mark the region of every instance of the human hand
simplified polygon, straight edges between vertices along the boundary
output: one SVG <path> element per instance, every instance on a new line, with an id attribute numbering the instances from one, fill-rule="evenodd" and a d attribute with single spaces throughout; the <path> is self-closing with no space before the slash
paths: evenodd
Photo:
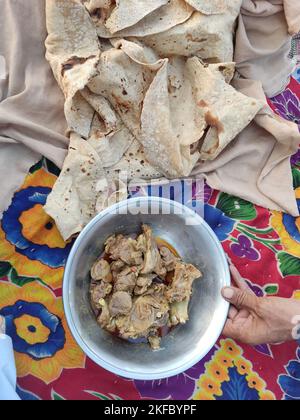
<path id="1" fill-rule="evenodd" d="M 295 320 L 300 320 L 300 302 L 293 299 L 286 299 L 274 297 L 266 297 L 260 298 L 256 296 L 241 277 L 235 267 L 231 267 L 231 271 L 234 279 L 238 287 L 224 288 L 222 291 L 223 298 L 232 304 L 229 312 L 229 316 L 224 329 L 223 334 L 228 337 L 251 345 L 272 344 L 289 341 L 297 338 L 292 336 L 296 326 Z"/>

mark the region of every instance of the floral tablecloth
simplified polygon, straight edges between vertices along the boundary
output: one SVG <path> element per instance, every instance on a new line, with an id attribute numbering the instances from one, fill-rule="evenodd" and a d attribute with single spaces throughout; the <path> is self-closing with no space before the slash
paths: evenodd
<path id="1" fill-rule="evenodd" d="M 5 316 L 8 333 L 13 339 L 18 375 L 18 392 L 21 398 L 27 400 L 43 399 L 48 400 L 100 399 L 105 400 L 133 399 L 262 400 L 300 399 L 300 350 L 296 343 L 268 346 L 251 347 L 228 339 L 221 338 L 205 359 L 186 372 L 170 379 L 147 382 L 122 379 L 98 367 L 82 353 L 69 332 L 64 315 L 61 295 L 62 279 L 65 262 L 73 243 L 64 243 L 54 223 L 43 211 L 43 206 L 58 174 L 58 170 L 49 161 L 43 160 L 32 168 L 20 190 L 16 192 L 11 205 L 5 213 L 0 225 L 0 314 Z M 207 187 L 205 193 L 205 215 L 234 264 L 258 296 L 267 295 L 300 298 L 300 220 L 278 212 L 272 212 Z M 285 92 L 269 101 L 272 108 L 283 117 L 300 124 L 300 66 Z M 295 191 L 300 207 L 300 151 L 291 159 Z"/>

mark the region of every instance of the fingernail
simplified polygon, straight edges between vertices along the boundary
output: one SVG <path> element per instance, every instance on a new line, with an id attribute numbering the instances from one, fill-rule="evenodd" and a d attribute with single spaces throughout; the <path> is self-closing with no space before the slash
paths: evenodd
<path id="1" fill-rule="evenodd" d="M 224 288 L 222 292 L 224 298 L 229 300 L 233 298 L 234 294 L 234 290 L 232 288 L 226 287 L 228 288 Z"/>

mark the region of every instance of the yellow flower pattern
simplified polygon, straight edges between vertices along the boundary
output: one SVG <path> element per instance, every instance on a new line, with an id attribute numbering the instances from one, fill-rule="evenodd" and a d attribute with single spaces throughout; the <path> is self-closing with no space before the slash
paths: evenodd
<path id="1" fill-rule="evenodd" d="M 293 294 L 292 298 L 298 300 L 300 300 L 300 290 L 297 290 L 293 292 Z"/>
<path id="2" fill-rule="evenodd" d="M 292 216 L 287 215 L 281 212 L 273 211 L 271 218 L 271 224 L 273 228 L 277 233 L 281 240 L 281 243 L 285 251 L 295 256 L 296 257 L 300 257 L 300 243 L 299 239 L 300 235 L 300 217 L 296 218 L 292 218 Z M 296 188 L 296 198 L 300 201 L 300 188 Z"/>
<path id="3" fill-rule="evenodd" d="M 71 245 L 72 244 L 64 242 L 54 222 L 48 214 L 43 210 L 43 206 L 56 180 L 55 176 L 47 172 L 45 169 L 41 168 L 32 174 L 28 175 L 21 189 L 17 191 L 8 210 L 4 214 L 3 219 L 0 225 L 0 261 L 7 262 L 14 268 L 19 276 L 30 278 L 36 278 L 37 276 L 46 284 L 50 286 L 54 289 L 61 287 L 64 267 Z"/>
<path id="4" fill-rule="evenodd" d="M 39 318 L 33 317 L 29 315 L 24 315 L 19 318 L 15 319 L 14 323 L 19 336 L 28 343 L 32 345 L 39 343 L 46 343 L 48 339 L 49 335 L 49 329 L 44 326 Z"/>
<path id="5" fill-rule="evenodd" d="M 220 347 L 215 353 L 212 358 L 211 361 L 205 364 L 205 372 L 198 381 L 196 391 L 193 398 L 195 400 L 214 400 L 220 397 L 226 397 L 223 393 L 223 388 L 224 384 L 229 384 L 231 380 L 230 374 L 230 370 L 235 368 L 240 376 L 241 377 L 246 380 L 247 386 L 250 390 L 256 390 L 261 400 L 275 400 L 275 395 L 266 389 L 266 384 L 262 378 L 258 374 L 253 371 L 253 367 L 251 363 L 243 357 L 243 351 L 232 339 L 227 339 L 225 340 L 221 340 Z"/>
<path id="6" fill-rule="evenodd" d="M 61 374 L 63 369 L 83 368 L 85 364 L 85 356 L 75 342 L 68 328 L 63 311 L 62 299 L 57 297 L 46 287 L 37 282 L 33 282 L 21 287 L 5 282 L 0 282 L 0 315 L 4 316 L 6 320 L 7 334 L 11 336 L 13 340 L 18 377 L 24 377 L 28 375 L 33 375 L 48 384 L 57 379 Z"/>

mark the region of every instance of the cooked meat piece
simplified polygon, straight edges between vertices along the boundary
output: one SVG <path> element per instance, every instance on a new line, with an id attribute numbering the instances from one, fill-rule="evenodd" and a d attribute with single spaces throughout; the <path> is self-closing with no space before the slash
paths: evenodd
<path id="1" fill-rule="evenodd" d="M 108 306 L 104 299 L 103 300 L 102 304 L 101 306 L 102 310 L 100 315 L 97 320 L 100 325 L 102 328 L 106 328 L 109 324 L 111 319 L 109 311 Z"/>
<path id="2" fill-rule="evenodd" d="M 136 286 L 134 290 L 134 294 L 137 296 L 139 296 L 143 294 L 147 291 L 148 286 L 141 287 L 137 286 Z"/>
<path id="3" fill-rule="evenodd" d="M 121 260 L 118 260 L 111 263 L 111 270 L 114 284 L 116 282 L 117 278 L 117 277 L 120 273 L 122 271 L 126 268 L 126 264 Z"/>
<path id="4" fill-rule="evenodd" d="M 98 303 L 111 293 L 112 289 L 112 284 L 102 281 L 96 285 L 92 285 L 91 290 L 91 296 L 93 307 L 97 309 L 97 310 L 101 309 L 101 305 L 102 304 Z"/>
<path id="5" fill-rule="evenodd" d="M 108 332 L 112 333 L 112 334 L 117 332 L 115 319 L 111 317 L 110 322 L 105 328 Z"/>
<path id="6" fill-rule="evenodd" d="M 121 291 L 127 292 L 132 295 L 134 289 L 136 285 L 137 277 L 137 273 L 132 271 L 132 270 L 129 266 L 122 271 L 118 274 L 117 273 L 116 278 L 114 286 L 114 292 Z"/>
<path id="7" fill-rule="evenodd" d="M 112 272 L 114 273 L 112 274 L 116 273 L 119 273 L 125 268 L 126 264 L 121 260 L 117 260 L 117 261 L 112 262 L 110 267 Z"/>
<path id="8" fill-rule="evenodd" d="M 125 338 L 126 339 L 130 337 L 123 337 L 120 331 L 122 331 L 127 327 L 125 327 L 128 323 L 129 316 L 120 315 L 115 318 L 115 322 L 118 333 L 121 338 Z"/>
<path id="9" fill-rule="evenodd" d="M 156 273 L 158 276 L 165 277 L 166 273 L 166 269 L 163 266 L 162 260 L 154 237 L 152 231 L 150 227 L 146 225 L 143 225 L 143 229 L 144 233 L 146 246 L 145 248 L 146 250 L 144 254 L 144 264 L 141 273 L 144 274 Z"/>
<path id="10" fill-rule="evenodd" d="M 97 319 L 97 321 L 102 328 L 112 333 L 115 332 L 116 328 L 115 322 L 112 318 L 110 314 L 109 309 L 107 302 L 103 299 L 100 301 L 100 305 L 102 309 L 100 316 Z"/>
<path id="11" fill-rule="evenodd" d="M 111 269 L 109 264 L 105 259 L 101 259 L 96 261 L 91 270 L 91 276 L 93 280 L 98 281 L 102 280 L 109 283 L 112 282 L 112 276 Z"/>
<path id="12" fill-rule="evenodd" d="M 166 297 L 170 303 L 177 302 L 181 302 L 186 299 L 189 299 L 192 293 L 192 286 L 194 281 L 202 276 L 201 272 L 192 265 L 181 262 L 177 262 L 175 266 L 175 272 L 174 277 L 171 284 L 166 293 Z"/>
<path id="13" fill-rule="evenodd" d="M 167 301 L 164 296 L 164 289 L 156 286 L 152 289 L 153 294 L 147 294 L 137 298 L 134 303 L 131 312 L 127 318 L 117 325 L 120 330 L 120 335 L 124 338 L 130 338 L 147 337 L 150 331 L 155 327 L 159 327 L 166 324 L 168 322 L 169 314 L 169 306 Z"/>
<path id="14" fill-rule="evenodd" d="M 137 286 L 142 287 L 149 286 L 151 285 L 153 280 L 156 276 L 155 274 L 150 274 L 146 275 L 140 275 L 137 279 Z"/>
<path id="15" fill-rule="evenodd" d="M 132 299 L 130 295 L 126 292 L 120 291 L 113 294 L 109 304 L 109 310 L 111 317 L 115 317 L 119 315 L 128 315 L 132 307 Z"/>
<path id="16" fill-rule="evenodd" d="M 165 284 L 159 283 L 155 283 L 153 282 L 151 286 L 144 295 L 147 295 L 152 294 L 158 296 L 162 298 L 165 297 L 165 294 L 167 290 L 167 286 Z"/>
<path id="17" fill-rule="evenodd" d="M 134 290 L 134 295 L 139 296 L 143 294 L 147 291 L 148 287 L 149 286 L 142 286 L 144 287 L 136 286 Z"/>
<path id="18" fill-rule="evenodd" d="M 103 299 L 101 299 L 99 305 L 102 310 L 101 309 L 101 313 L 97 320 L 101 327 L 104 328 L 108 328 L 106 327 L 110 324 L 111 318 L 108 307 L 107 302 Z"/>
<path id="19" fill-rule="evenodd" d="M 106 241 L 104 245 L 105 245 L 105 252 L 111 256 L 112 256 L 113 252 L 113 246 L 116 245 L 116 244 L 118 240 L 120 241 L 125 238 L 124 237 L 123 235 L 111 235 Z M 119 258 L 115 258 L 116 261 Z"/>
<path id="20" fill-rule="evenodd" d="M 135 295 L 141 295 L 145 293 L 151 285 L 154 278 L 156 278 L 156 275 L 154 274 L 149 274 L 147 275 L 140 275 L 137 279 L 136 286 L 134 290 Z"/>
<path id="21" fill-rule="evenodd" d="M 161 338 L 157 336 L 149 336 L 148 339 L 150 345 L 153 351 L 154 350 L 159 350 L 160 348 Z"/>
<path id="22" fill-rule="evenodd" d="M 179 324 L 185 324 L 189 319 L 188 311 L 188 307 L 190 299 L 188 298 L 180 302 L 175 302 L 170 305 L 170 325 L 175 326 Z"/>
<path id="23" fill-rule="evenodd" d="M 179 260 L 167 247 L 163 247 L 160 249 L 160 253 L 162 257 L 163 265 L 169 273 L 170 272 L 174 270 L 175 270 L 175 266 L 176 264 Z"/>
<path id="24" fill-rule="evenodd" d="M 147 247 L 146 238 L 144 234 L 142 234 L 138 236 L 137 241 L 137 249 L 143 253 L 143 254 L 146 253 Z"/>
<path id="25" fill-rule="evenodd" d="M 122 234 L 117 236 L 113 236 L 108 239 L 105 245 L 106 245 L 105 252 L 109 255 L 112 260 L 121 260 L 128 265 L 133 266 L 138 266 L 143 264 L 143 259 L 142 252 L 137 249 L 137 241 L 131 238 L 125 238 Z"/>

